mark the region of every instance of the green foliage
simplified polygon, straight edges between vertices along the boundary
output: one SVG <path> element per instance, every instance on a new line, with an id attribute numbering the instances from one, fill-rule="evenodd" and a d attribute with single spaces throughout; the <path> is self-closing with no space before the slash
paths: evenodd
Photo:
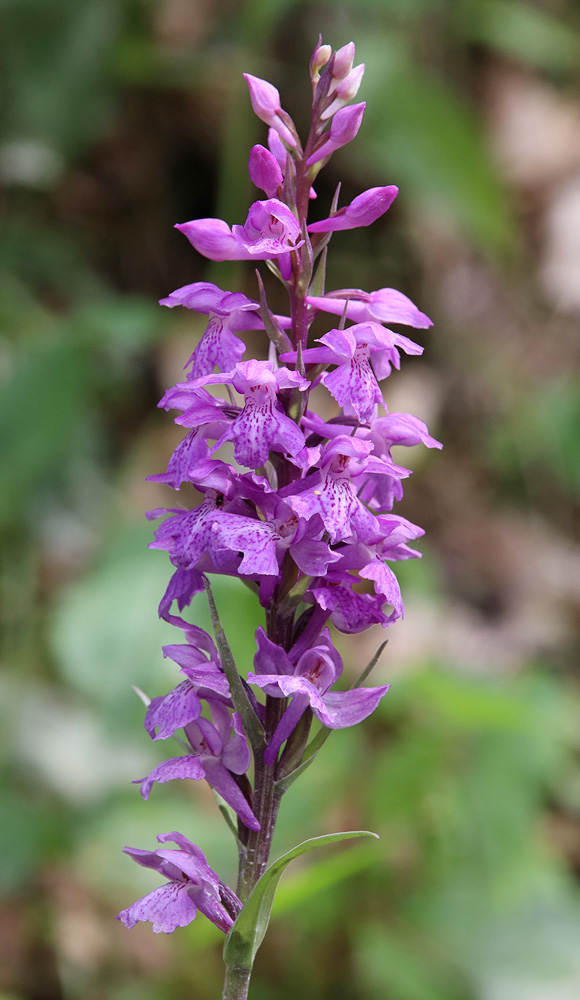
<path id="1" fill-rule="evenodd" d="M 321 836 L 304 842 L 285 854 L 268 867 L 255 886 L 227 936 L 224 948 L 224 959 L 227 965 L 251 969 L 258 949 L 262 943 L 267 930 L 278 883 L 288 864 L 302 855 L 318 848 L 349 839 L 363 837 L 377 837 L 368 831 L 350 831 Z"/>

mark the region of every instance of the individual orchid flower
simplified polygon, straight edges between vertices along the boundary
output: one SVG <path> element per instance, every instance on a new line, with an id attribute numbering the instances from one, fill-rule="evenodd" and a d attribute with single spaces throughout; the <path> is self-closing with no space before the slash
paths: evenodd
<path id="1" fill-rule="evenodd" d="M 323 347 L 307 349 L 301 353 L 305 363 L 338 365 L 334 370 L 321 376 L 321 381 L 348 415 L 354 413 L 362 421 L 368 421 L 373 414 L 377 403 L 382 403 L 383 399 L 376 380 L 387 377 L 393 364 L 396 368 L 400 367 L 399 346 L 408 354 L 420 355 L 424 349 L 407 338 L 384 328 L 376 323 L 359 323 L 344 330 L 333 329 L 317 340 Z M 295 355 L 283 354 L 280 359 L 287 360 Z"/>
<path id="2" fill-rule="evenodd" d="M 374 458 L 371 454 L 372 445 L 355 437 L 338 436 L 324 450 L 319 461 L 320 471 L 319 476 L 314 475 L 312 486 L 298 494 L 288 496 L 287 501 L 298 514 L 305 517 L 315 511 L 320 514 L 332 542 L 342 541 L 354 537 L 361 538 L 372 537 L 375 530 L 374 515 L 358 500 L 357 487 L 352 481 L 369 474 L 395 476 L 401 479 L 409 475 L 410 471 L 383 459 Z"/>
<path id="3" fill-rule="evenodd" d="M 194 753 L 176 757 L 161 763 L 146 777 L 135 782 L 140 785 L 143 798 L 147 800 L 153 785 L 174 780 L 206 780 L 237 814 L 248 829 L 259 830 L 260 825 L 234 776 L 242 775 L 247 771 L 250 761 L 250 752 L 240 717 L 236 712 L 230 714 L 228 708 L 220 702 L 208 697 L 206 702 L 211 706 L 212 722 L 202 717 L 185 725 L 184 731 Z"/>
<path id="4" fill-rule="evenodd" d="M 389 685 L 373 688 L 358 688 L 343 692 L 333 692 L 329 690 L 342 674 L 342 661 L 332 643 L 328 629 L 322 631 L 317 645 L 301 655 L 294 665 L 285 650 L 268 639 L 261 627 L 256 634 L 258 650 L 253 660 L 257 673 L 248 673 L 248 682 L 264 689 L 269 696 L 276 698 L 292 698 L 275 731 L 264 755 L 265 763 L 272 766 L 282 745 L 291 734 L 308 706 L 321 723 L 331 729 L 341 729 L 357 724 L 373 712 L 381 699 L 388 692 Z"/>
<path id="5" fill-rule="evenodd" d="M 259 304 L 249 299 L 241 293 L 224 292 L 215 285 L 207 282 L 198 282 L 181 287 L 167 297 L 160 300 L 160 304 L 172 308 L 180 306 L 208 315 L 209 323 L 202 338 L 184 367 L 191 368 L 191 377 L 195 378 L 213 372 L 215 365 L 222 371 L 229 371 L 240 361 L 245 350 L 245 345 L 235 334 L 242 331 L 263 329 L 264 324 L 260 314 Z"/>
<path id="6" fill-rule="evenodd" d="M 285 368 L 275 368 L 273 362 L 253 361 L 237 364 L 235 370 L 227 374 L 206 376 L 191 383 L 193 387 L 211 384 L 231 384 L 244 398 L 244 408 L 223 433 L 213 448 L 214 452 L 228 440 L 233 440 L 235 458 L 241 464 L 250 468 L 259 468 L 267 461 L 270 450 L 282 452 L 294 458 L 304 447 L 304 437 L 296 423 L 284 413 L 277 400 L 277 395 L 281 390 L 292 389 L 304 392 L 310 383 L 298 373 Z"/>
<path id="7" fill-rule="evenodd" d="M 264 201 L 255 202 L 250 208 L 246 222 L 243 226 L 236 225 L 230 228 L 224 220 L 209 218 L 190 221 L 175 226 L 189 241 L 200 254 L 214 261 L 273 259 L 295 250 L 303 244 L 299 223 L 290 209 L 275 197 Z"/>
<path id="8" fill-rule="evenodd" d="M 164 847 L 151 851 L 125 847 L 124 852 L 140 865 L 154 870 L 167 879 L 166 884 L 146 895 L 118 914 L 117 918 L 128 928 L 134 927 L 137 922 L 152 922 L 153 933 L 171 933 L 178 927 L 187 926 L 196 917 L 198 910 L 225 933 L 230 929 L 241 906 L 236 896 L 221 883 L 216 873 L 211 869 L 203 852 L 179 832 L 157 835 L 157 841 L 162 845 L 172 841 L 178 845 L 177 849 Z M 224 897 L 228 903 L 228 907 L 224 906 Z"/>

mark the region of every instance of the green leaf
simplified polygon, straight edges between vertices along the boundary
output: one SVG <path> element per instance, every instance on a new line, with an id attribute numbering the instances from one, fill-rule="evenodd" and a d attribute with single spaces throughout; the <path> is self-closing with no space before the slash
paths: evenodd
<path id="1" fill-rule="evenodd" d="M 368 831 L 349 831 L 331 834 L 309 839 L 283 855 L 266 870 L 257 883 L 233 926 L 227 935 L 224 947 L 224 960 L 228 966 L 250 969 L 267 930 L 275 894 L 280 878 L 289 863 L 304 854 L 323 846 L 348 839 L 364 837 L 374 837 L 378 839 L 378 835 Z"/>

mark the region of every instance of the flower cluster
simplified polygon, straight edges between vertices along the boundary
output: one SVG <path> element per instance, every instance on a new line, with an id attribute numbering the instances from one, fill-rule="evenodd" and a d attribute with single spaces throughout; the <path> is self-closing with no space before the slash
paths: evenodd
<path id="1" fill-rule="evenodd" d="M 329 625 L 344 633 L 358 633 L 377 623 L 385 627 L 403 615 L 401 593 L 391 563 L 420 555 L 410 546 L 423 530 L 392 511 L 410 471 L 392 460 L 393 445 L 439 447 L 422 421 L 408 414 L 387 412 L 380 383 L 400 364 L 400 353 L 419 355 L 423 348 L 389 324 L 425 329 L 432 323 L 406 296 L 392 288 L 324 290 L 327 247 L 333 232 L 370 225 L 387 211 L 398 193 L 394 185 L 371 188 L 338 208 L 338 192 L 327 219 L 307 222 L 315 177 L 336 151 L 356 137 L 366 105 L 353 104 L 365 66 L 355 66 L 352 42 L 335 52 L 318 42 L 310 63 L 313 98 L 311 127 L 304 146 L 273 85 L 246 73 L 253 110 L 269 126 L 267 146 L 254 146 L 249 157 L 250 178 L 266 197 L 253 203 L 243 226 L 210 217 L 177 225 L 197 251 L 210 260 L 265 260 L 288 292 L 288 316 L 275 316 L 269 308 L 261 283 L 259 301 L 202 281 L 177 289 L 160 303 L 208 315 L 208 327 L 185 367 L 186 375 L 159 402 L 187 432 L 162 473 L 149 478 L 179 490 L 183 483 L 193 485 L 202 497 L 200 505 L 151 511 L 153 520 L 163 516 L 151 547 L 166 550 L 174 570 L 158 613 L 182 633 L 184 641 L 164 648 L 184 677 L 171 693 L 149 703 L 144 724 L 152 740 L 165 740 L 182 730 L 187 751 L 163 762 L 139 783 L 146 799 L 154 784 L 175 780 L 206 780 L 237 816 L 241 869 L 238 891 L 243 900 L 264 867 L 282 783 L 301 762 L 313 719 L 329 730 L 356 725 L 375 710 L 389 685 L 335 690 L 343 668 Z M 226 932 L 241 906 L 239 897 L 220 883 L 199 849 L 177 832 L 157 838 L 175 840 L 179 850 L 127 851 L 138 863 L 158 870 L 168 883 L 118 915 L 127 926 L 149 919 L 155 931 L 170 931 L 189 922 L 199 909 Z M 235 689 L 222 654 L 209 635 L 180 617 L 194 595 L 207 585 L 208 573 L 240 577 L 255 590 L 265 611 L 265 626 L 257 629 L 254 668 Z M 244 359 L 245 345 L 238 333 L 263 329 L 266 359 Z M 321 385 L 338 409 L 329 420 L 315 411 L 311 391 Z M 264 739 L 253 741 L 243 716 L 244 705 Z M 309 340 L 309 332 L 325 316 L 325 331 Z M 233 447 L 233 464 L 222 460 L 226 441 Z M 250 780 L 251 748 L 254 752 L 254 785 Z M 216 384 L 226 388 L 222 396 L 210 391 Z"/>

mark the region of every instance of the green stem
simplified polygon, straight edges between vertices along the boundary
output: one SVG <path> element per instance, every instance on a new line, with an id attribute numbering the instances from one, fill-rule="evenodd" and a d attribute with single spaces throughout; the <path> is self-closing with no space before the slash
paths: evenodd
<path id="1" fill-rule="evenodd" d="M 248 992 L 251 973 L 251 968 L 238 967 L 234 966 L 226 966 L 226 972 L 222 1000 L 245 1000 L 248 996 Z"/>

